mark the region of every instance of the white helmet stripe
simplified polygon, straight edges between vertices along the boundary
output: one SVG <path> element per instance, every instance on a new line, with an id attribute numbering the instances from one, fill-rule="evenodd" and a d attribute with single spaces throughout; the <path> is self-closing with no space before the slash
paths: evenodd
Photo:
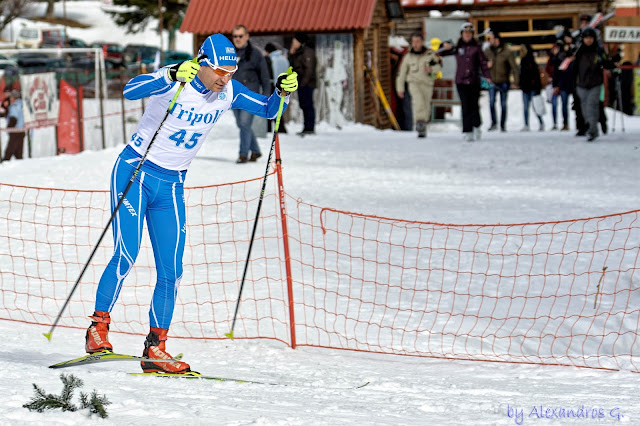
<path id="1" fill-rule="evenodd" d="M 210 61 L 213 60 L 213 64 L 217 66 L 219 65 L 218 60 L 217 54 L 214 47 L 213 42 L 211 39 L 212 38 L 208 38 L 209 43 L 211 44 L 211 48 L 213 53 L 213 58 L 210 58 Z"/>

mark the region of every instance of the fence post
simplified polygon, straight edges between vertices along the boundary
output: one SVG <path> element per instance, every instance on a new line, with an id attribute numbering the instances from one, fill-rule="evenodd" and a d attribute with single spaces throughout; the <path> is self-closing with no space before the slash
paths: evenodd
<path id="1" fill-rule="evenodd" d="M 275 159 L 278 188 L 278 193 L 281 217 L 282 237 L 285 259 L 285 265 L 288 295 L 290 326 L 290 332 L 291 344 L 292 350 L 296 348 L 295 318 L 294 309 L 294 302 L 292 282 L 291 265 L 288 237 L 287 219 L 284 189 L 279 146 L 279 135 L 276 133 L 275 148 Z"/>
<path id="2" fill-rule="evenodd" d="M 123 144 L 127 144 L 126 122 L 125 111 L 125 99 L 123 94 L 123 90 L 120 90 L 121 103 L 122 119 L 122 128 Z M 123 85 L 122 70 L 119 75 L 119 77 L 120 87 L 123 88 Z"/>
<path id="3" fill-rule="evenodd" d="M 102 144 L 102 148 L 106 150 L 105 122 L 104 124 L 104 93 L 103 88 L 102 79 L 107 77 L 102 75 L 102 67 L 98 67 L 98 74 L 99 94 L 100 116 L 101 130 Z"/>
<path id="4" fill-rule="evenodd" d="M 31 129 L 27 129 L 26 132 L 27 137 L 27 141 L 28 147 L 27 145 L 28 151 L 28 157 L 31 158 L 32 158 L 32 148 L 31 133 Z"/>
<path id="5" fill-rule="evenodd" d="M 83 86 L 78 85 L 76 92 L 77 100 L 77 113 L 78 121 L 79 143 L 79 148 L 80 152 L 84 152 L 84 136 L 83 113 Z"/>

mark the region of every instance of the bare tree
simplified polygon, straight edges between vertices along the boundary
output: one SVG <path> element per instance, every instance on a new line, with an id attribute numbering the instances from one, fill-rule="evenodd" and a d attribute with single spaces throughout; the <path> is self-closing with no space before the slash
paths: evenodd
<path id="1" fill-rule="evenodd" d="M 0 0 L 0 32 L 11 23 L 14 19 L 23 15 L 28 6 L 31 2 L 31 0 Z"/>
<path id="2" fill-rule="evenodd" d="M 47 19 L 53 19 L 54 17 L 54 6 L 55 0 L 47 0 L 47 7 L 45 15 Z"/>

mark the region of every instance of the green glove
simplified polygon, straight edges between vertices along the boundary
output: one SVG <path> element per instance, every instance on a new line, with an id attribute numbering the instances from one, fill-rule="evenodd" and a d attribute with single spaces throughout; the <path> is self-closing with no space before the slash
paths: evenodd
<path id="1" fill-rule="evenodd" d="M 284 91 L 290 93 L 296 91 L 298 87 L 297 72 L 292 72 L 291 74 L 283 73 L 279 75 L 276 83 L 276 87 L 280 92 Z"/>
<path id="2" fill-rule="evenodd" d="M 185 61 L 178 64 L 171 66 L 168 71 L 169 78 L 173 81 L 177 81 L 189 83 L 194 79 L 197 73 L 200 68 L 199 64 L 192 61 Z"/>

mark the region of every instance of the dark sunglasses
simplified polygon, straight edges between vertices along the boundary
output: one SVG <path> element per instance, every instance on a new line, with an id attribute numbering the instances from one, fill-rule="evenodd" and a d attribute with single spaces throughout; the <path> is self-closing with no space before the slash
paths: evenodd
<path id="1" fill-rule="evenodd" d="M 236 38 L 242 38 L 246 35 L 242 34 L 238 35 L 239 34 L 235 34 L 231 36 L 235 39 Z"/>

